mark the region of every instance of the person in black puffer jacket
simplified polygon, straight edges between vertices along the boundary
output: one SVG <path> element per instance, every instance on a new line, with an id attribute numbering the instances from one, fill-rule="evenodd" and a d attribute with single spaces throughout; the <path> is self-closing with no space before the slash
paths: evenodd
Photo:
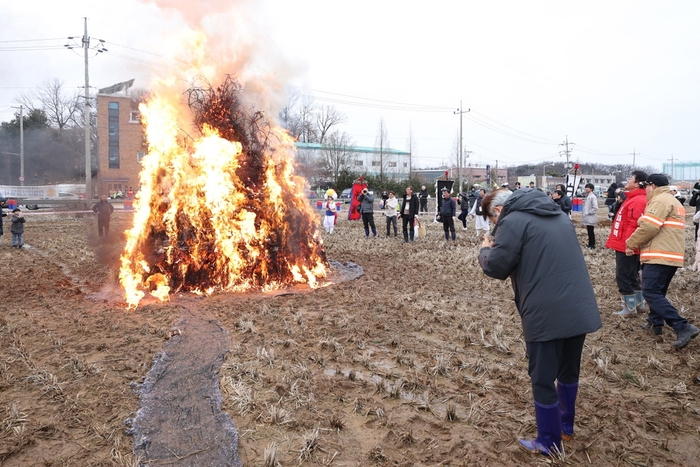
<path id="1" fill-rule="evenodd" d="M 608 208 L 608 219 L 613 219 L 614 215 L 614 205 L 616 201 L 617 196 L 616 192 L 619 186 L 614 182 L 608 187 L 606 198 L 604 203 Z"/>
<path id="2" fill-rule="evenodd" d="M 561 440 L 572 438 L 574 430 L 574 418 L 582 352 L 586 335 L 599 329 L 602 325 L 599 311 L 588 270 L 572 223 L 556 204 L 542 192 L 524 188 L 515 192 L 501 189 L 488 194 L 483 201 L 483 209 L 496 224 L 493 230 L 493 243 L 486 234 L 479 256 L 479 263 L 487 276 L 503 280 L 510 278 L 514 293 L 516 307 L 520 315 L 529 363 L 538 435 L 535 440 L 520 440 L 520 446 L 529 451 L 550 455 L 562 449 Z"/>
<path id="3" fill-rule="evenodd" d="M 467 230 L 467 217 L 469 213 L 470 208 L 470 204 L 469 193 L 463 192 L 458 195 L 460 202 L 460 206 L 461 212 L 458 218 L 462 222 L 463 226 L 463 230 Z"/>
<path id="4" fill-rule="evenodd" d="M 456 202 L 451 196 L 450 192 L 446 190 L 443 190 L 443 200 L 440 213 L 442 220 L 445 237 L 446 242 L 450 240 L 450 233 L 453 243 L 456 240 L 456 236 L 454 222 L 454 217 L 456 214 Z"/>

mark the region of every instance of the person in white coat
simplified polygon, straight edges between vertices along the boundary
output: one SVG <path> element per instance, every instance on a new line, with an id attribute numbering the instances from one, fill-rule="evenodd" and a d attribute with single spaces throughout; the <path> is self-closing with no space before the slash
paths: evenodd
<path id="1" fill-rule="evenodd" d="M 394 237 L 397 237 L 397 213 L 398 200 L 395 196 L 395 191 L 389 191 L 388 198 L 385 202 L 386 228 L 386 236 L 390 238 L 390 228 L 393 224 Z"/>
<path id="2" fill-rule="evenodd" d="M 482 208 L 482 202 L 485 195 L 485 190 L 480 188 L 479 194 L 477 199 L 469 213 L 470 218 L 475 218 L 476 238 L 482 238 L 484 233 L 489 233 L 489 221 L 484 215 Z"/>
<path id="3" fill-rule="evenodd" d="M 582 225 L 586 225 L 588 236 L 588 242 L 587 249 L 595 249 L 596 245 L 596 242 L 594 229 L 597 222 L 598 200 L 594 192 L 595 186 L 588 182 L 585 186 L 585 191 L 587 195 L 583 206 Z"/>

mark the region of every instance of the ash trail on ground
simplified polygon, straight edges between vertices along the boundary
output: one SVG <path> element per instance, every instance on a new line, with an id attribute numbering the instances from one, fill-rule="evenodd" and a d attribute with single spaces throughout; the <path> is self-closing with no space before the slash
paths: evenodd
<path id="1" fill-rule="evenodd" d="M 132 426 L 130 431 L 134 438 L 134 454 L 142 457 L 144 465 L 241 467 L 241 463 L 238 455 L 238 432 L 232 419 L 221 411 L 222 399 L 219 385 L 218 372 L 230 347 L 230 334 L 218 322 L 200 311 L 185 308 L 183 316 L 173 331 L 173 335 L 156 357 L 154 364 L 142 385 L 134 385 L 140 397 L 140 407 L 135 418 L 126 421 Z"/>

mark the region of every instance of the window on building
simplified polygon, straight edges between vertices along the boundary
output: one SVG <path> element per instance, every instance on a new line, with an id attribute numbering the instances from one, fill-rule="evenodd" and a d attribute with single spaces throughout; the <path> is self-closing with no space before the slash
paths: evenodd
<path id="1" fill-rule="evenodd" d="M 408 163 L 406 162 L 403 163 L 403 168 L 407 168 L 408 167 Z"/>
<path id="2" fill-rule="evenodd" d="M 139 111 L 133 111 L 133 109 L 130 113 L 130 118 L 129 123 L 140 123 L 141 121 L 141 116 Z"/>
<path id="3" fill-rule="evenodd" d="M 137 162 L 139 162 L 139 164 L 145 155 L 145 152 L 137 152 Z"/>
<path id="4" fill-rule="evenodd" d="M 375 167 L 379 167 L 381 165 L 380 162 L 380 161 L 373 160 L 372 162 L 372 166 Z"/>
<path id="5" fill-rule="evenodd" d="M 355 160 L 355 164 L 353 165 L 358 166 L 362 166 L 364 165 L 364 161 L 360 160 Z"/>
<path id="6" fill-rule="evenodd" d="M 388 165 L 388 167 L 393 168 L 397 167 L 397 162 L 389 162 Z"/>
<path id="7" fill-rule="evenodd" d="M 108 107 L 108 122 L 109 126 L 108 151 L 108 168 L 113 169 L 117 169 L 120 167 L 119 152 L 119 102 L 109 102 Z"/>

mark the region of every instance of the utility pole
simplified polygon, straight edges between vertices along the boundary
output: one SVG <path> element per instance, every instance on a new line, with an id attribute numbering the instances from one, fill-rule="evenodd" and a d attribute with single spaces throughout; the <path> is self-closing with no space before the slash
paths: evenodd
<path id="1" fill-rule="evenodd" d="M 90 114 L 89 73 L 89 61 L 88 52 L 90 48 L 90 38 L 87 27 L 87 17 L 84 17 L 84 34 L 81 39 L 81 43 L 80 47 L 84 49 L 84 70 L 85 74 L 84 93 L 84 118 L 85 160 L 86 204 L 92 201 L 91 164 Z M 99 54 L 108 50 L 104 46 L 104 40 L 97 39 L 98 43 L 94 50 Z M 69 49 L 78 48 L 78 46 L 73 44 L 66 44 L 65 47 Z M 68 40 L 76 40 L 79 36 L 70 36 Z"/>
<path id="2" fill-rule="evenodd" d="M 569 148 L 570 144 L 572 146 L 576 144 L 568 142 L 568 135 L 566 135 L 566 138 L 564 143 L 560 143 L 559 146 L 563 146 L 565 147 L 565 151 L 560 151 L 560 156 L 565 154 L 566 158 L 566 164 L 565 168 L 567 172 L 570 167 L 570 162 L 569 164 L 570 154 L 571 150 Z"/>
<path id="3" fill-rule="evenodd" d="M 19 180 L 21 186 L 24 186 L 24 147 L 23 124 L 23 104 L 18 107 L 12 107 L 14 108 L 18 108 L 20 112 L 19 111 L 20 116 L 19 120 L 20 126 L 20 176 Z"/>
<path id="4" fill-rule="evenodd" d="M 86 167 L 85 178 L 86 186 L 85 199 L 88 208 L 90 207 L 92 200 L 91 171 L 91 152 L 90 129 L 90 116 L 89 93 L 88 51 L 90 44 L 90 39 L 87 28 L 87 19 L 85 16 L 84 21 L 84 35 L 82 40 L 82 44 L 84 51 L 84 57 L 85 79 L 84 98 L 85 136 L 85 161 Z"/>
<path id="5" fill-rule="evenodd" d="M 671 183 L 673 183 L 674 177 L 674 158 L 672 153 L 670 160 L 671 164 L 671 171 L 670 178 Z"/>
<path id="6" fill-rule="evenodd" d="M 634 171 L 636 166 L 636 148 L 632 151 L 634 152 L 629 154 L 633 156 L 632 170 Z"/>
<path id="7" fill-rule="evenodd" d="M 460 125 L 459 148 L 457 174 L 458 184 L 459 190 L 458 192 L 462 193 L 462 182 L 461 171 L 463 155 L 462 143 L 463 137 L 463 120 L 462 115 L 470 111 L 470 109 L 462 110 L 462 101 L 460 100 L 460 108 L 453 113 L 460 115 Z"/>

